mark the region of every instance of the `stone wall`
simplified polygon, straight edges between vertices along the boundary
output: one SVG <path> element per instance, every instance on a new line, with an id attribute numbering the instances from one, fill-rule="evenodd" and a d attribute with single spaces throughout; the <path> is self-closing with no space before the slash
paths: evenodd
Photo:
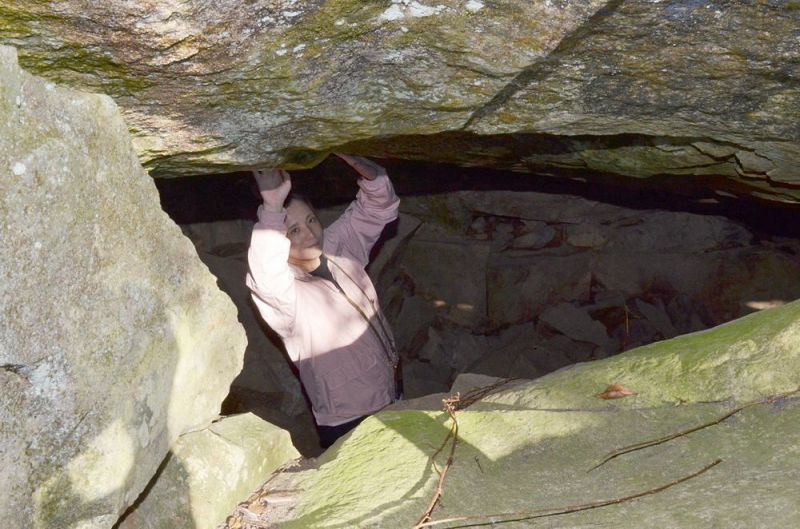
<path id="1" fill-rule="evenodd" d="M 404 197 L 400 223 L 422 223 L 405 244 L 389 283 L 384 280 L 384 304 L 389 307 L 398 342 L 406 361 L 407 392 L 412 397 L 435 391 L 445 391 L 459 372 L 474 372 L 492 375 L 533 378 L 573 363 L 602 358 L 636 347 L 721 324 L 744 315 L 800 298 L 800 241 L 769 234 L 724 217 L 673 211 L 626 208 L 570 195 L 504 191 L 464 191 L 446 194 Z"/>

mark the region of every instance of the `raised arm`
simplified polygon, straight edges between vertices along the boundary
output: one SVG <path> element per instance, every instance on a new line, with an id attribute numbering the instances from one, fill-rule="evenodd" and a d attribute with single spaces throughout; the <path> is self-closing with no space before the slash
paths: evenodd
<path id="1" fill-rule="evenodd" d="M 296 296 L 294 278 L 288 264 L 290 242 L 286 235 L 285 219 L 286 213 L 283 204 L 291 188 L 291 180 L 288 172 L 277 170 L 253 171 L 264 203 L 258 209 L 258 221 L 254 227 L 248 254 L 249 272 L 246 279 L 247 286 L 251 289 L 255 303 L 265 321 L 281 336 L 288 336 L 293 333 L 296 310 Z"/>
<path id="2" fill-rule="evenodd" d="M 357 171 L 360 177 L 357 182 L 360 188 L 355 199 L 338 219 L 326 229 L 327 236 L 337 244 L 344 248 L 363 266 L 367 265 L 370 251 L 378 239 L 385 225 L 397 218 L 400 201 L 396 194 L 384 168 L 368 159 L 360 157 L 341 154 L 336 154 Z"/>

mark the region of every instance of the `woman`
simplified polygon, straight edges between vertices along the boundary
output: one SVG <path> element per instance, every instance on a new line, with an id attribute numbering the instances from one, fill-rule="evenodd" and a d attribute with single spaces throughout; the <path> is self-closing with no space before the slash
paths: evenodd
<path id="1" fill-rule="evenodd" d="M 291 176 L 284 170 L 253 171 L 264 203 L 258 209 L 258 222 L 254 227 L 248 256 L 250 271 L 246 280 L 263 320 L 282 337 L 289 357 L 294 363 L 310 400 L 322 447 L 326 448 L 368 416 L 399 398 L 397 379 L 398 357 L 389 326 L 378 305 L 375 289 L 365 270 L 370 252 L 386 224 L 397 218 L 399 201 L 384 169 L 366 158 L 338 154 L 359 173 L 359 192 L 345 212 L 328 229 L 323 229 L 313 209 L 305 200 L 291 197 Z"/>

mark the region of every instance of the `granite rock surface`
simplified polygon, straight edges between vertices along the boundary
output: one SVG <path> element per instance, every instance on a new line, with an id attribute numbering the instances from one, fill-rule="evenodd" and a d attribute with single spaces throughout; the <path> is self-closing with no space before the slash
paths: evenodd
<path id="1" fill-rule="evenodd" d="M 230 299 L 220 292 L 189 241 L 160 208 L 155 186 L 139 163 L 118 108 L 109 97 L 73 91 L 20 70 L 13 47 L 0 48 L 0 284 L 0 465 L 4 469 L 0 489 L 0 526 L 45 529 L 108 529 L 140 494 L 179 435 L 208 425 L 216 416 L 234 378 L 241 368 L 246 339 Z"/>
<path id="2" fill-rule="evenodd" d="M 795 0 L 784 2 L 548 0 L 333 1 L 302 0 L 234 2 L 148 2 L 145 10 L 136 2 L 8 1 L 0 3 L 0 41 L 18 46 L 23 65 L 41 76 L 111 95 L 122 108 L 142 162 L 156 176 L 230 171 L 260 164 L 290 168 L 314 165 L 331 149 L 595 179 L 622 177 L 651 181 L 655 187 L 692 188 L 744 197 L 797 203 L 800 159 L 800 69 L 800 10 Z"/>
<path id="3" fill-rule="evenodd" d="M 532 381 L 514 380 L 485 393 L 482 398 L 455 413 L 459 440 L 443 484 L 441 504 L 433 510 L 433 521 L 457 517 L 471 517 L 436 525 L 441 527 L 488 526 L 498 522 L 513 528 L 531 527 L 538 509 L 576 511 L 548 517 L 549 522 L 570 527 L 610 526 L 637 529 L 645 519 L 648 525 L 689 529 L 704 526 L 763 528 L 796 526 L 799 522 L 794 484 L 799 474 L 798 433 L 800 374 L 800 301 L 754 314 L 724 325 L 633 350 L 613 358 L 577 365 Z M 297 486 L 305 491 L 281 528 L 410 527 L 417 523 L 433 497 L 449 452 L 448 436 L 454 419 L 441 409 L 441 395 L 404 402 L 365 421 L 320 458 L 315 472 L 308 472 Z M 630 395 L 609 401 L 598 397 L 612 383 L 628 388 Z M 496 380 L 470 378 L 459 385 L 462 400 L 470 397 L 469 387 L 491 385 Z M 650 441 L 656 442 L 605 460 L 619 449 Z M 580 508 L 595 503 L 610 502 L 606 507 Z"/>

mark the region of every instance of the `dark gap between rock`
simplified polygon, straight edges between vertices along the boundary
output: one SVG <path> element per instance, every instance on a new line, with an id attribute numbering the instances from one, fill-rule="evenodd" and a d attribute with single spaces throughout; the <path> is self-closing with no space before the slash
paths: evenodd
<path id="1" fill-rule="evenodd" d="M 795 279 L 800 273 L 800 225 L 794 221 L 799 207 L 735 197 L 735 193 L 714 193 L 714 177 L 668 177 L 639 180 L 586 172 L 580 177 L 568 171 L 538 175 L 382 158 L 403 202 L 401 220 L 385 232 L 370 269 L 404 357 L 407 397 L 447 391 L 457 374 L 464 372 L 533 378 L 575 363 L 602 358 L 655 341 L 711 327 L 751 312 L 800 297 Z M 252 306 L 244 280 L 249 234 L 260 199 L 249 172 L 156 180 L 163 208 L 197 246 L 198 254 L 236 304 L 249 341 L 244 367 L 223 407 L 223 414 L 250 411 L 290 431 L 297 447 L 305 456 L 320 453 L 306 400 L 278 339 L 262 322 Z M 330 222 L 355 195 L 355 175 L 340 161 L 331 157 L 313 169 L 292 172 L 293 186 L 312 200 L 324 221 Z"/>

